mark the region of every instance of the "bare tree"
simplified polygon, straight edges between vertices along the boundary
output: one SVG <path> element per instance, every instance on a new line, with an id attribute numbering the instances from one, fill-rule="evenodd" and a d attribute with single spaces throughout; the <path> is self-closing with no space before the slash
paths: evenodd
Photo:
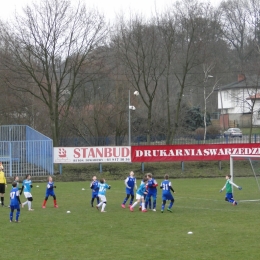
<path id="1" fill-rule="evenodd" d="M 144 22 L 139 16 L 134 19 L 132 19 L 127 23 L 121 20 L 120 26 L 117 37 L 114 38 L 114 42 L 119 52 L 121 61 L 125 69 L 125 74 L 130 85 L 139 92 L 144 105 L 147 109 L 146 133 L 147 137 L 147 142 L 150 143 L 152 123 L 153 102 L 159 85 L 159 81 L 165 69 L 164 57 L 162 51 L 159 32 L 154 21 Z"/>
<path id="2" fill-rule="evenodd" d="M 208 45 L 214 46 L 215 42 L 219 37 L 219 29 L 216 17 L 210 5 L 204 4 L 195 0 L 189 1 L 179 2 L 170 10 L 169 15 L 174 22 L 175 26 L 170 26 L 168 30 L 172 30 L 170 37 L 167 37 L 165 43 L 173 45 L 173 50 L 166 48 L 167 53 L 170 53 L 169 50 L 174 52 L 171 55 L 172 62 L 168 63 L 174 77 L 172 84 L 174 87 L 176 98 L 175 103 L 174 114 L 172 111 L 172 124 L 170 121 L 171 129 L 169 137 L 168 135 L 167 143 L 172 143 L 174 137 L 178 130 L 181 119 L 181 110 L 185 89 L 198 89 L 200 85 L 199 84 L 198 77 L 194 76 L 198 73 L 198 69 L 205 61 L 205 57 L 209 58 L 209 49 Z M 205 48 L 207 52 L 205 55 Z"/>
<path id="3" fill-rule="evenodd" d="M 10 55 L 7 59 L 2 59 L 4 66 L 13 72 L 19 80 L 19 83 L 8 77 L 4 78 L 5 82 L 15 90 L 29 93 L 43 102 L 48 110 L 51 124 L 51 129 L 53 141 L 56 147 L 59 143 L 60 133 L 68 115 L 73 98 L 78 89 L 89 81 L 93 75 L 83 69 L 86 63 L 90 65 L 93 61 L 93 56 L 90 55 L 92 51 L 102 43 L 106 36 L 106 29 L 103 18 L 96 10 L 87 10 L 84 4 L 79 3 L 76 9 L 72 8 L 70 2 L 66 0 L 44 0 L 37 4 L 33 4 L 24 8 L 24 15 L 16 17 L 15 23 L 10 24 L 6 24 L 1 27 L 3 41 L 8 42 L 8 51 Z M 28 85 L 34 87 L 29 89 Z"/>
<path id="4" fill-rule="evenodd" d="M 259 1 L 249 0 L 228 0 L 222 2 L 220 6 L 220 10 L 222 15 L 222 27 L 224 36 L 231 46 L 231 50 L 235 50 L 235 56 L 237 61 L 236 63 L 237 69 L 243 73 L 246 68 L 248 60 L 254 51 L 253 41 L 255 37 L 254 32 L 255 31 L 253 27 L 249 26 L 252 22 L 252 9 L 250 12 L 248 8 L 249 1 L 254 2 Z"/>
<path id="5" fill-rule="evenodd" d="M 213 93 L 218 84 L 219 80 L 216 79 L 214 85 L 209 90 L 207 87 L 208 78 L 213 77 L 210 73 L 215 66 L 215 64 L 214 63 L 210 63 L 208 64 L 203 64 L 204 81 L 203 82 L 203 89 L 204 107 L 204 144 L 205 144 L 206 137 L 207 131 L 207 103 L 209 98 Z"/>

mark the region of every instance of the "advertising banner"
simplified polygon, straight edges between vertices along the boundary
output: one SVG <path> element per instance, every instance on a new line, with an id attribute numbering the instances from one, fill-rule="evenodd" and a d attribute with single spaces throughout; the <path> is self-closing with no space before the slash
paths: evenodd
<path id="1" fill-rule="evenodd" d="M 250 155 L 260 155 L 260 143 L 242 143 L 240 144 L 215 144 L 193 145 L 173 145 L 139 146 L 131 146 L 131 152 L 132 162 L 160 162 L 183 161 L 198 161 L 200 160 L 205 161 L 212 160 L 216 161 L 221 160 L 229 160 L 231 155 L 245 155 L 245 157 L 250 157 Z"/>
<path id="2" fill-rule="evenodd" d="M 125 146 L 117 146 L 107 147 L 109 146 L 102 147 L 96 146 L 98 147 L 54 147 L 54 163 L 92 163 L 115 162 L 131 162 L 131 147 Z"/>

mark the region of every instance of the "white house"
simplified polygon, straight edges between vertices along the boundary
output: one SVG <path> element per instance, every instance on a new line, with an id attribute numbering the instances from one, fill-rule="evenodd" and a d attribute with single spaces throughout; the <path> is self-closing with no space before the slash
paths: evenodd
<path id="1" fill-rule="evenodd" d="M 252 124 L 256 126 L 260 126 L 260 89 L 258 93 L 257 91 L 257 93 L 252 95 L 247 98 L 248 101 L 252 103 L 251 104 L 253 107 L 253 111 Z"/>
<path id="2" fill-rule="evenodd" d="M 221 124 L 224 128 L 238 126 L 249 127 L 251 124 L 251 113 L 253 113 L 252 125 L 260 125 L 260 76 L 255 76 L 247 77 L 246 78 L 244 74 L 240 74 L 237 81 L 218 88 L 218 108 L 220 112 L 222 119 L 220 117 L 220 124 L 222 120 L 226 122 L 226 125 Z"/>

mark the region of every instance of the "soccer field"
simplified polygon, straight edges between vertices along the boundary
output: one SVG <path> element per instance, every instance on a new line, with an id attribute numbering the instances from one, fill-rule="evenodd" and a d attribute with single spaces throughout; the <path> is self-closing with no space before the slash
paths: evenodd
<path id="1" fill-rule="evenodd" d="M 161 189 L 158 190 L 157 207 L 157 212 L 150 211 L 141 214 L 136 207 L 134 213 L 120 207 L 125 196 L 124 181 L 107 181 L 113 187 L 107 191 L 107 202 L 106 213 L 101 213 L 95 208 L 90 208 L 91 191 L 89 187 L 89 182 L 56 182 L 57 189 L 55 191 L 59 208 L 53 208 L 53 198 L 49 198 L 46 209 L 40 208 L 45 194 L 46 183 L 33 183 L 32 195 L 34 199 L 33 204 L 35 211 L 29 212 L 26 205 L 21 211 L 20 223 L 9 223 L 9 207 L 0 208 L 1 233 L 0 254 L 0 259 L 17 259 L 21 260 L 36 259 L 64 260 L 89 259 L 97 260 L 108 259 L 118 260 L 131 259 L 178 259 L 182 260 L 193 259 L 219 259 L 258 259 L 260 255 L 259 245 L 260 237 L 260 202 L 241 202 L 236 207 L 224 201 L 225 192 L 219 193 L 225 182 L 224 178 L 217 179 L 180 179 L 172 180 L 173 187 L 176 192 L 173 213 L 168 212 L 160 213 L 161 197 Z M 236 178 L 235 182 L 243 187 L 242 191 L 235 190 L 235 198 L 239 200 L 248 199 L 260 199 L 260 193 L 255 191 L 257 187 L 255 178 Z M 9 183 L 5 197 L 6 204 L 8 204 L 10 185 Z M 190 230 L 194 234 L 187 234 Z M 22 201 L 25 201 L 22 194 Z"/>

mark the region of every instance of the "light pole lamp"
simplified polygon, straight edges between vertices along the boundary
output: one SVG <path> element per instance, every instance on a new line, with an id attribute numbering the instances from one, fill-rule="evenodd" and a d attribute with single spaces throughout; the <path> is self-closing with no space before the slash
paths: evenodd
<path id="1" fill-rule="evenodd" d="M 136 110 L 135 106 L 131 105 L 130 89 L 129 91 L 128 106 L 128 113 L 129 111 L 128 116 L 128 139 L 129 137 L 128 145 L 131 146 L 131 109 L 132 111 Z M 136 90 L 134 93 L 135 96 L 138 96 L 139 94 L 138 90 L 137 92 Z"/>

